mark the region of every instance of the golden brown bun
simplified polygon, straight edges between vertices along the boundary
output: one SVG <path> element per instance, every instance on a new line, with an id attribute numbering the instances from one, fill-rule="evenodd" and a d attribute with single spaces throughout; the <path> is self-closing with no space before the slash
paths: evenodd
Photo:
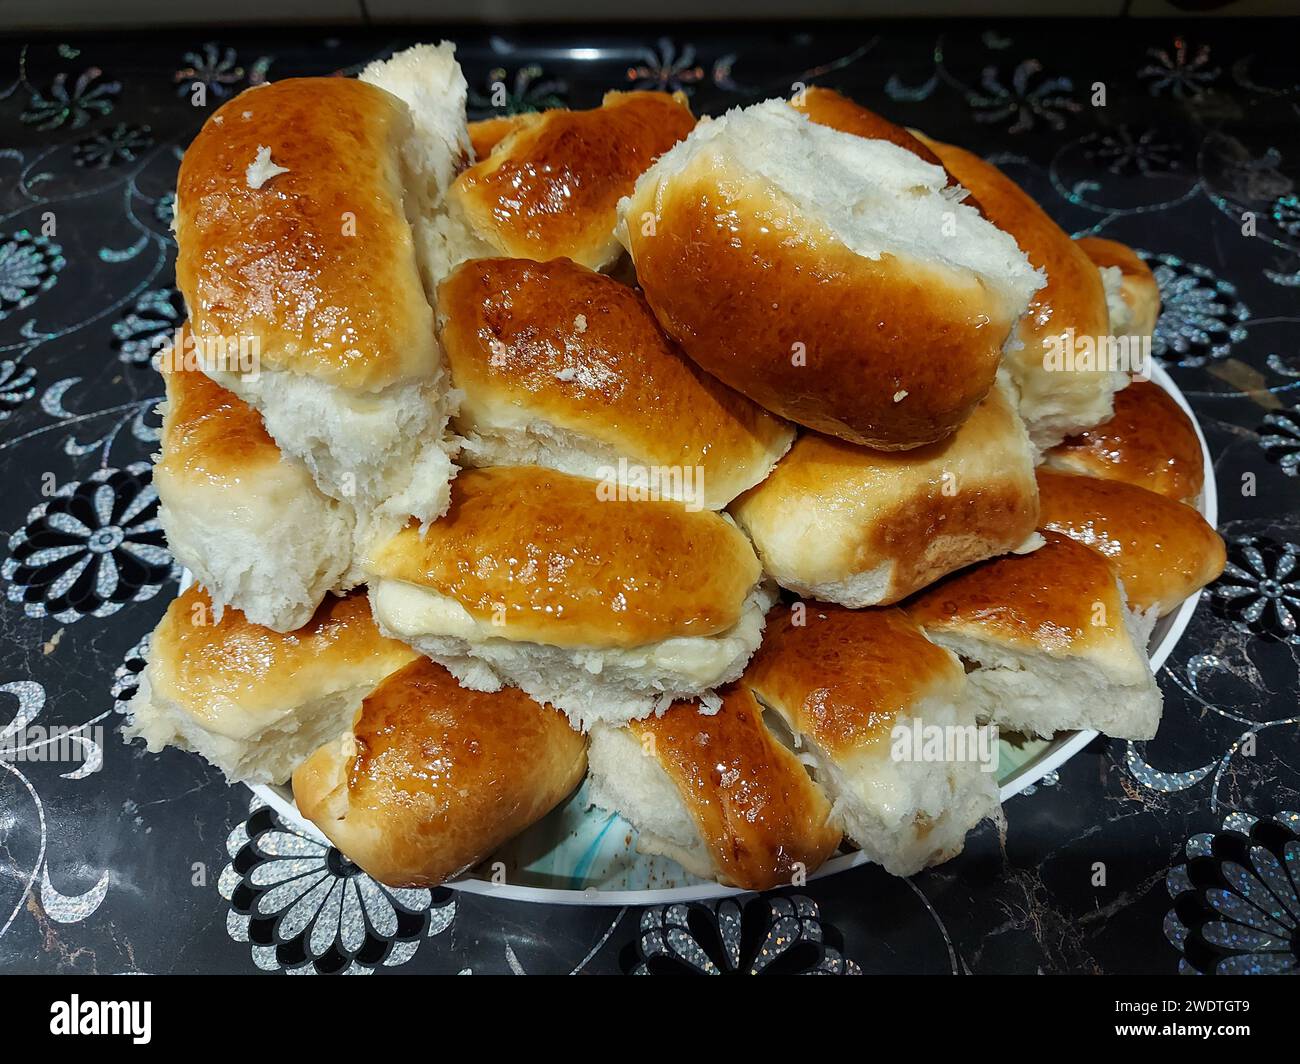
<path id="1" fill-rule="evenodd" d="M 954 569 L 1018 547 L 1035 532 L 1038 510 L 1033 458 L 1024 430 L 1002 386 L 995 388 L 962 427 L 945 441 L 904 452 L 874 451 L 815 433 L 804 434 L 766 480 L 733 503 L 732 512 L 754 542 L 767 572 L 783 586 L 823 600 L 858 606 L 893 603 Z"/>
<path id="2" fill-rule="evenodd" d="M 376 549 L 368 567 L 378 577 L 407 582 L 451 598 L 477 621 L 507 628 L 511 638 L 567 647 L 634 647 L 677 636 L 711 636 L 734 626 L 760 573 L 758 561 L 743 534 L 716 513 L 690 511 L 675 502 L 600 500 L 598 483 L 532 466 L 464 470 L 453 483 L 450 510 L 422 536 L 415 522 Z"/>
<path id="3" fill-rule="evenodd" d="M 1000 557 L 955 575 L 921 594 L 907 605 L 907 613 L 930 634 L 976 634 L 1010 648 L 1043 649 L 1058 654 L 1081 655 L 1127 650 L 1123 603 L 1113 569 L 1102 555 L 1058 533 L 1046 532 L 1044 546 L 1028 554 Z"/>
<path id="4" fill-rule="evenodd" d="M 688 133 L 696 123 L 682 97 L 651 92 L 608 93 L 600 108 L 584 111 L 551 110 L 522 121 L 491 149 L 490 154 L 458 177 L 448 197 L 453 210 L 459 212 L 479 239 L 499 254 L 545 261 L 562 255 L 597 270 L 616 259 L 621 248 L 613 235 L 618 200 L 631 192 L 637 177 L 662 153 Z"/>
<path id="5" fill-rule="evenodd" d="M 1192 420 L 1165 390 L 1153 382 L 1137 380 L 1115 395 L 1113 417 L 1095 428 L 1069 438 L 1046 454 L 1046 462 L 1056 469 L 1130 483 L 1184 503 L 1194 504 L 1203 486 L 1203 455 Z"/>
<path id="6" fill-rule="evenodd" d="M 986 300 L 979 284 L 942 269 L 888 256 L 872 261 L 852 252 L 819 225 L 753 179 L 720 180 L 711 168 L 695 167 L 659 186 L 639 189 L 628 210 L 631 250 L 640 283 L 661 324 L 702 367 L 771 411 L 820 432 L 881 449 L 907 449 L 944 438 L 964 420 L 991 387 L 1001 355 L 1001 343 L 1014 323 L 1010 315 L 985 317 Z M 654 237 L 642 237 L 635 222 L 649 211 L 657 215 Z M 862 309 L 874 304 L 892 309 L 888 322 Z M 793 364 L 800 351 L 806 364 Z"/>
<path id="7" fill-rule="evenodd" d="M 1100 553 L 1049 530 L 1043 546 L 1030 554 L 1000 558 L 963 571 L 924 593 L 909 605 L 909 612 L 931 640 L 959 654 L 967 662 L 967 700 L 980 720 L 993 722 L 1005 731 L 1048 737 L 1062 731 L 1097 730 L 1118 738 L 1147 740 L 1157 733 L 1163 703 L 1146 655 L 1145 643 L 1156 618 L 1152 613 L 1130 614 L 1112 566 Z"/>
<path id="8" fill-rule="evenodd" d="M 544 816 L 576 786 L 586 770 L 585 742 L 555 709 L 537 704 L 514 687 L 487 694 L 462 688 L 444 668 L 422 657 L 386 679 L 364 702 L 350 733 L 319 748 L 293 775 L 294 796 L 300 810 L 322 830 L 339 849 L 375 879 L 392 887 L 432 887 L 488 858 L 497 847 Z"/>
<path id="9" fill-rule="evenodd" d="M 532 113 L 517 114 L 496 116 L 468 123 L 468 133 L 475 161 L 482 161 L 487 157 L 500 141 L 517 129 L 532 122 L 539 120 L 539 116 Z"/>
<path id="10" fill-rule="evenodd" d="M 906 449 L 941 440 L 963 422 L 993 384 L 1004 344 L 1040 278 L 1009 237 L 945 193 L 949 175 L 911 150 L 812 121 L 776 99 L 701 124 L 639 179 L 634 192 L 620 207 L 620 236 L 631 253 L 639 283 L 664 330 L 701 366 L 771 411 L 816 431 L 877 449 Z"/>
<path id="11" fill-rule="evenodd" d="M 404 212 L 398 148 L 410 127 L 410 114 L 398 98 L 367 84 L 343 77 L 288 79 L 241 93 L 211 116 L 185 154 L 179 172 L 176 209 L 177 279 L 198 338 L 257 338 L 261 370 L 288 370 L 356 391 L 375 391 L 397 381 L 428 376 L 439 364 L 429 306 L 421 284 L 411 231 Z M 270 162 L 288 169 L 252 189 L 247 172 L 262 148 L 270 148 Z"/>
<path id="12" fill-rule="evenodd" d="M 283 461 L 281 452 L 267 432 L 258 413 L 232 393 L 219 386 L 198 369 L 187 366 L 179 351 L 176 358 L 165 357 L 159 361 L 166 388 L 166 405 L 161 434 L 161 458 L 155 466 L 155 479 L 236 486 L 242 477 L 261 469 L 277 466 Z M 181 337 L 189 337 L 188 324 L 181 329 Z"/>
<path id="13" fill-rule="evenodd" d="M 907 614 L 899 609 L 852 609 L 809 603 L 798 611 L 780 604 L 770 612 L 763 645 L 746 670 L 741 682 L 755 692 L 763 703 L 780 712 L 795 734 L 808 737 L 833 758 L 842 759 L 861 749 L 887 743 L 896 718 L 913 713 L 924 699 L 937 697 L 952 701 L 961 695 L 964 674 L 960 663 L 952 654 L 929 641 Z"/>
<path id="14" fill-rule="evenodd" d="M 249 622 L 240 611 L 227 607 L 218 621 L 208 595 L 196 584 L 173 601 L 152 636 L 150 647 L 150 675 L 154 696 L 178 705 L 206 730 L 233 738 L 243 738 L 260 730 L 267 719 L 283 715 L 288 708 L 307 704 L 331 693 L 375 683 L 413 659 L 417 655 L 401 642 L 383 637 L 374 624 L 365 594 L 359 591 L 343 597 L 327 596 L 308 623 L 296 631 L 283 634 Z"/>
<path id="15" fill-rule="evenodd" d="M 1074 351 L 1065 331 L 1072 328 L 1075 339 L 1104 337 L 1110 334 L 1109 312 L 1100 272 L 1085 253 L 1019 186 L 994 166 L 966 150 L 922 137 L 954 177 L 977 198 L 984 216 L 1014 237 L 1032 265 L 1045 270 L 1047 283 L 1033 297 L 1017 331 L 1023 347 L 1007 350 L 1007 361 L 1020 394 L 1022 414 L 1030 426 L 1031 437 L 1041 446 L 1051 446 L 1066 434 L 1102 421 L 1110 412 L 1110 395 L 1123 381 L 1110 372 L 1049 370 L 1044 367 L 1044 357 L 1062 347 Z"/>
<path id="16" fill-rule="evenodd" d="M 523 259 L 479 259 L 463 264 L 439 287 L 438 308 L 441 336 L 456 387 L 465 392 L 456 426 L 462 435 L 481 434 L 486 439 L 525 435 L 525 426 L 538 422 L 608 451 L 606 462 L 622 457 L 644 467 L 675 467 L 701 471 L 705 506 L 717 509 L 762 478 L 788 446 L 793 434 L 788 426 L 699 369 L 664 336 L 639 292 L 563 258 L 542 264 Z M 569 455 L 569 471 L 588 472 L 573 467 L 578 456 Z"/>
<path id="17" fill-rule="evenodd" d="M 1110 560 L 1122 580 L 1130 605 L 1144 610 L 1155 606 L 1161 617 L 1175 609 L 1182 600 L 1221 575 L 1226 559 L 1223 540 L 1194 508 L 1144 489 L 1118 481 L 1040 469 L 1038 475 L 1041 508 L 1040 527 L 1060 532 L 1102 553 Z"/>
<path id="18" fill-rule="evenodd" d="M 749 691 L 736 685 L 721 691 L 722 705 L 714 715 L 703 715 L 694 703 L 676 703 L 661 716 L 634 722 L 629 726 L 670 777 L 709 850 L 720 882 L 753 891 L 791 883 L 797 873 L 810 874 L 835 852 L 842 833 L 828 823 L 832 805 L 799 760 L 773 737 L 763 722 L 761 709 Z"/>
<path id="19" fill-rule="evenodd" d="M 1161 301 L 1159 287 L 1149 266 L 1132 248 L 1122 243 L 1098 237 L 1082 237 L 1075 242 L 1098 267 L 1115 267 L 1121 272 L 1121 296 L 1128 309 L 1128 332 L 1135 335 L 1146 336 L 1152 335 L 1160 311 Z"/>

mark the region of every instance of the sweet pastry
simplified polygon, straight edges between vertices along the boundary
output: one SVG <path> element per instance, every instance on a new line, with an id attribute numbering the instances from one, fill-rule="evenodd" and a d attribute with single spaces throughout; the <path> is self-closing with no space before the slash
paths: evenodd
<path id="1" fill-rule="evenodd" d="M 1151 337 L 1162 305 L 1159 287 L 1149 266 L 1132 248 L 1119 242 L 1099 237 L 1084 237 L 1076 239 L 1076 244 L 1102 272 L 1106 285 L 1111 333 L 1116 336 L 1131 335 Z"/>
<path id="2" fill-rule="evenodd" d="M 426 172 L 412 174 L 413 141 L 426 148 L 407 105 L 384 89 L 346 78 L 303 78 L 280 81 L 243 92 L 213 113 L 184 155 L 178 179 L 176 208 L 177 282 L 189 309 L 194 345 L 191 355 L 208 375 L 256 409 L 279 448 L 305 462 L 323 492 L 356 508 L 364 517 L 382 507 L 389 514 L 432 520 L 446 508 L 453 446 L 443 433 L 450 410 L 448 389 L 407 207 L 455 161 L 426 158 Z M 456 101 L 449 99 L 446 121 L 454 125 Z"/>
<path id="3" fill-rule="evenodd" d="M 421 657 L 388 676 L 366 697 L 347 730 L 315 751 L 293 773 L 293 793 L 299 808 L 341 850 L 377 881 L 396 887 L 430 887 L 454 877 L 484 860 L 500 845 L 537 821 L 567 796 L 582 779 L 586 769 L 585 741 L 556 710 L 538 704 L 513 687 L 487 694 L 464 688 L 441 666 Z"/>
<path id="4" fill-rule="evenodd" d="M 763 644 L 740 681 L 783 722 L 794 745 L 834 803 L 833 821 L 857 847 L 892 874 L 906 876 L 960 854 L 966 834 L 986 817 L 1002 822 L 996 779 L 997 737 L 978 726 L 968 698 L 962 666 L 954 655 L 929 641 L 913 621 L 900 609 L 853 610 L 811 603 L 773 608 Z"/>
<path id="5" fill-rule="evenodd" d="M 440 286 L 437 308 L 441 339 L 461 401 L 455 429 L 465 440 L 461 461 L 474 465 L 532 464 L 605 481 L 715 510 L 765 477 L 793 440 L 793 429 L 698 368 L 663 335 L 639 292 L 563 258 L 544 263 L 498 258 L 467 261 Z"/>
<path id="6" fill-rule="evenodd" d="M 1044 460 L 1050 468 L 1128 483 L 1194 506 L 1203 486 L 1203 461 L 1201 444 L 1190 418 L 1165 390 L 1152 382 L 1137 380 L 1115 395 L 1113 417 L 1095 427 L 1070 437 L 1047 453 Z"/>
<path id="7" fill-rule="evenodd" d="M 1227 558 L 1223 540 L 1194 508 L 1140 487 L 1119 481 L 1059 472 L 1040 467 L 1037 477 L 1040 495 L 1040 528 L 1055 530 L 1100 552 L 1109 560 L 1121 578 L 1130 605 L 1139 610 L 1155 610 L 1158 617 L 1174 611 L 1182 601 L 1219 576 Z"/>
<path id="8" fill-rule="evenodd" d="M 674 699 L 694 698 L 737 676 L 759 642 L 764 615 L 773 598 L 762 582 L 759 564 L 745 536 L 725 517 L 666 501 L 601 500 L 597 483 L 532 466 L 465 470 L 455 481 L 449 513 L 422 533 L 414 524 L 376 547 L 367 564 L 373 608 L 382 632 L 407 642 L 446 667 L 467 687 L 493 691 L 508 683 L 566 712 L 575 726 L 585 730 L 596 719 L 622 723 L 665 707 Z"/>
<path id="9" fill-rule="evenodd" d="M 857 607 L 896 602 L 947 573 L 985 558 L 1034 545 L 1038 508 L 1032 449 L 1007 391 L 998 384 L 957 431 L 942 442 L 903 452 L 876 451 L 814 433 L 805 433 L 767 479 L 735 502 L 731 511 L 753 541 L 765 570 L 782 586 L 819 600 Z"/>
<path id="10" fill-rule="evenodd" d="M 638 176 L 659 156 L 688 134 L 696 122 L 682 96 L 651 92 L 609 92 L 598 109 L 579 111 L 559 109 L 514 117 L 509 128 L 492 145 L 487 155 L 457 178 L 448 198 L 449 225 L 457 243 L 456 261 L 487 256 L 508 256 L 544 261 L 563 256 L 596 270 L 611 267 L 623 252 L 613 235 L 618 201 L 630 193 Z"/>
<path id="11" fill-rule="evenodd" d="M 195 585 L 174 600 L 150 638 L 146 666 L 128 710 L 125 738 L 143 738 L 151 752 L 169 746 L 195 751 L 222 771 L 231 783 L 282 783 L 314 749 L 346 728 L 364 698 L 385 677 L 418 657 L 408 646 L 379 634 L 363 591 L 343 597 L 327 596 L 310 620 L 295 632 L 283 633 L 249 622 L 239 610 L 227 607 L 219 617 L 209 596 Z"/>
<path id="12" fill-rule="evenodd" d="M 620 727 L 600 724 L 591 732 L 589 798 L 595 806 L 618 812 L 637 828 L 638 851 L 665 855 L 693 874 L 747 890 L 803 883 L 837 848 L 842 832 L 830 823 L 832 804 L 798 759 L 764 726 L 761 708 L 747 689 L 734 685 L 723 691 L 717 712 L 702 715 L 694 704 L 675 704 L 661 715 Z"/>
<path id="13" fill-rule="evenodd" d="M 1005 343 L 1042 279 L 1010 237 L 960 201 L 944 170 L 885 140 L 869 140 L 814 123 L 782 101 L 768 101 L 701 124 L 638 179 L 633 195 L 620 205 L 619 234 L 631 253 L 639 283 L 663 328 L 699 365 L 773 412 L 822 433 L 878 449 L 903 450 L 938 441 L 956 429 L 992 387 Z"/>
<path id="14" fill-rule="evenodd" d="M 166 394 L 161 435 L 161 454 L 152 472 L 159 499 L 159 516 L 171 554 L 191 571 L 210 596 L 217 611 L 232 604 L 252 622 L 286 633 L 307 623 L 327 592 L 346 588 L 353 555 L 354 515 L 352 509 L 320 492 L 303 462 L 280 452 L 253 409 L 198 370 L 162 361 Z"/>
<path id="15" fill-rule="evenodd" d="M 1155 735 L 1163 703 L 1144 650 L 1155 615 L 1134 612 L 1105 557 L 1061 535 L 1048 531 L 1045 545 L 1032 553 L 1001 558 L 976 566 L 934 586 L 908 605 L 908 612 L 934 642 L 961 656 L 971 666 L 966 678 L 970 699 L 979 718 L 1007 730 L 1046 737 L 1060 731 L 1094 729 L 1116 738 L 1149 739 Z"/>
<path id="16" fill-rule="evenodd" d="M 1101 273 L 1085 253 L 1020 187 L 997 168 L 964 149 L 922 137 L 952 175 L 977 198 L 984 217 L 1014 238 L 1033 266 L 1045 273 L 1046 283 L 1033 296 L 1006 352 L 1006 363 L 1018 394 L 1019 409 L 1036 446 L 1045 450 L 1071 434 L 1098 424 L 1110 415 L 1112 395 L 1127 382 L 1125 367 L 1111 367 L 1103 339 L 1111 335 L 1109 311 Z"/>

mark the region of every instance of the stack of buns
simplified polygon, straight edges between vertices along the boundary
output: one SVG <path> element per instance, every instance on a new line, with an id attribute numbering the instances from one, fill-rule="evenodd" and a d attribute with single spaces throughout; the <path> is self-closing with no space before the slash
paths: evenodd
<path id="1" fill-rule="evenodd" d="M 585 777 L 589 802 L 630 821 L 640 850 L 673 858 L 689 873 L 750 890 L 800 882 L 844 846 L 903 876 L 954 856 L 980 821 L 1003 822 L 995 773 L 998 728 L 1044 737 L 1076 728 L 1147 739 L 1159 724 L 1160 698 L 1144 650 L 1152 625 L 1223 567 L 1222 541 L 1197 513 L 1202 453 L 1193 424 L 1158 386 L 1104 370 L 1049 367 L 1043 352 L 1064 335 L 1149 337 L 1160 297 L 1141 259 L 1120 244 L 1070 239 L 1007 177 L 968 152 L 925 139 L 824 88 L 697 120 L 680 95 L 610 92 L 599 108 L 465 121 L 466 81 L 446 43 L 410 49 L 348 78 L 293 79 L 243 93 L 212 115 L 182 160 L 177 201 L 178 278 L 190 319 L 162 360 L 166 392 L 156 478 L 170 548 L 195 578 L 154 631 L 126 735 L 199 753 L 234 781 L 292 786 L 299 812 L 372 876 L 394 886 L 432 885 L 465 873 L 565 800 Z"/>

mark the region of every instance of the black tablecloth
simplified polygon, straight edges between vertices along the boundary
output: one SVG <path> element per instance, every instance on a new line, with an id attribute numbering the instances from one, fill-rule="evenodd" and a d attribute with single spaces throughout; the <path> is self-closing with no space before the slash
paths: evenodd
<path id="1" fill-rule="evenodd" d="M 897 121 L 976 149 L 1021 181 L 1069 232 L 1108 235 L 1139 248 L 1158 274 L 1165 306 L 1153 350 L 1194 404 L 1214 455 L 1229 562 L 1160 676 L 1166 710 L 1158 739 L 1145 744 L 1100 740 L 1008 806 L 1005 839 L 986 823 L 958 860 L 905 881 L 868 866 L 791 890 L 718 904 L 628 910 L 527 905 L 448 891 L 382 891 L 339 856 L 295 835 L 196 757 L 123 745 L 118 730 L 140 666 L 139 643 L 176 591 L 177 572 L 158 529 L 148 461 L 156 447 L 160 380 L 149 361 L 155 338 L 181 321 L 170 226 L 178 156 L 212 108 L 253 83 L 303 74 L 354 74 L 364 62 L 440 32 L 358 31 L 0 40 L 0 526 L 12 534 L 0 555 L 0 732 L 20 737 L 0 766 L 0 969 L 47 972 L 371 971 L 580 972 L 764 967 L 760 944 L 784 943 L 765 970 L 945 972 L 1153 972 L 1295 966 L 1296 896 L 1268 854 L 1297 854 L 1298 771 L 1300 390 L 1300 194 L 1300 97 L 1292 23 L 1032 22 L 452 30 L 471 88 L 472 114 L 596 104 L 605 90 L 635 86 L 685 90 L 697 112 L 714 113 L 813 83 L 839 88 Z M 42 761 L 39 729 L 76 728 L 85 761 Z"/>

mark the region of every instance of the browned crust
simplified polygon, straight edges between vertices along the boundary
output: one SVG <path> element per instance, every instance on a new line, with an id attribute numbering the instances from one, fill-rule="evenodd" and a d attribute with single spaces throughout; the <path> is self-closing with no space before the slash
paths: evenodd
<path id="1" fill-rule="evenodd" d="M 714 512 L 692 512 L 676 502 L 600 500 L 597 482 L 534 467 L 497 467 L 463 471 L 453 483 L 450 510 L 421 536 L 416 522 L 378 549 L 370 565 L 376 575 L 422 586 L 455 600 L 479 621 L 499 623 L 513 638 L 563 646 L 634 647 L 676 636 L 712 636 L 733 627 L 761 570 L 745 536 Z"/>
<path id="2" fill-rule="evenodd" d="M 906 605 L 911 618 L 928 631 L 960 632 L 971 629 L 1005 643 L 1060 653 L 1109 644 L 1124 628 L 1123 606 L 1112 566 L 1098 553 L 1062 535 L 1046 531 L 1046 544 L 1030 554 L 1001 557 L 966 570 L 934 586 Z"/>
<path id="3" fill-rule="evenodd" d="M 182 158 L 177 187 L 177 278 L 198 338 L 257 338 L 261 368 L 304 373 L 350 389 L 372 390 L 431 371 L 436 365 L 431 310 L 421 288 L 410 229 L 403 212 L 397 144 L 410 120 L 402 103 L 381 89 L 346 78 L 301 78 L 282 81 L 242 93 L 211 116 Z M 269 147 L 274 164 L 289 168 L 256 189 L 249 187 L 246 172 L 261 147 Z"/>
<path id="4" fill-rule="evenodd" d="M 1041 508 L 1040 527 L 1057 531 L 1102 553 L 1120 574 L 1130 604 L 1139 609 L 1157 607 L 1160 616 L 1171 612 L 1182 600 L 1221 575 L 1227 557 L 1221 537 L 1194 508 L 1131 484 L 1039 468 L 1038 474 Z"/>
<path id="5" fill-rule="evenodd" d="M 265 429 L 260 415 L 232 393 L 219 386 L 199 370 L 187 367 L 183 358 L 162 358 L 161 365 L 166 391 L 166 407 L 161 436 L 162 455 L 155 468 L 155 476 L 199 480 L 219 484 L 235 483 L 256 468 L 280 464 L 281 452 Z"/>
<path id="6" fill-rule="evenodd" d="M 720 882 L 758 891 L 792 882 L 797 873 L 811 874 L 836 850 L 842 834 L 828 823 L 831 804 L 799 760 L 776 740 L 763 723 L 761 709 L 749 691 L 734 685 L 720 692 L 724 702 L 716 714 L 703 716 L 695 703 L 676 703 L 661 716 L 631 723 L 631 730 L 644 744 L 653 739 L 653 753 L 669 776 L 694 819 L 716 865 Z"/>
<path id="7" fill-rule="evenodd" d="M 1026 348 L 1019 357 L 1031 365 L 1041 366 L 1042 346 L 1072 327 L 1077 337 L 1097 337 L 1109 335 L 1109 316 L 1099 271 L 1081 248 L 1013 181 L 991 164 L 964 149 L 923 138 L 953 176 L 979 200 L 984 216 L 1013 236 L 1033 266 L 1045 270 L 1047 283 L 1033 296 L 1019 329 Z"/>
<path id="8" fill-rule="evenodd" d="M 563 258 L 542 264 L 522 259 L 479 259 L 463 264 L 441 286 L 437 295 L 441 337 L 456 386 L 468 394 L 462 409 L 462 430 L 473 429 L 476 415 L 490 406 L 507 406 L 513 418 L 523 412 L 600 442 L 615 452 L 649 464 L 703 469 L 704 488 L 723 492 L 722 504 L 760 476 L 767 465 L 789 440 L 789 427 L 694 365 L 664 336 L 643 298 L 635 290 Z"/>
<path id="9" fill-rule="evenodd" d="M 386 679 L 364 702 L 353 724 L 354 754 L 347 758 L 336 741 L 321 748 L 294 773 L 294 792 L 300 808 L 370 875 L 392 887 L 434 886 L 487 858 L 497 847 L 542 817 L 569 793 L 586 772 L 585 740 L 569 727 L 563 715 L 509 686 L 491 694 L 463 689 L 445 668 L 421 657 Z"/>
<path id="10" fill-rule="evenodd" d="M 543 260 L 564 255 L 595 269 L 605 264 L 611 244 L 618 200 L 631 192 L 638 176 L 694 127 L 695 120 L 682 99 L 661 92 L 608 93 L 601 108 L 584 111 L 552 110 L 518 126 L 494 146 L 489 156 L 459 175 L 448 196 L 464 212 L 479 237 L 505 255 Z"/>
<path id="11" fill-rule="evenodd" d="M 1047 461 L 1055 467 L 1134 485 L 1184 503 L 1194 504 L 1203 485 L 1203 456 L 1193 423 L 1180 406 L 1160 386 L 1148 381 L 1135 381 L 1115 395 L 1113 417 L 1095 428 L 1069 438 L 1047 453 Z"/>
<path id="12" fill-rule="evenodd" d="M 888 255 L 872 261 L 854 253 L 757 178 L 720 177 L 704 156 L 665 183 L 644 183 L 627 213 L 628 236 L 639 279 L 661 325 L 699 365 L 769 410 L 820 432 L 879 449 L 905 449 L 940 440 L 962 423 L 991 387 L 1012 320 L 989 320 L 990 294 L 978 278 Z M 641 219 L 648 213 L 655 217 L 654 235 L 646 233 Z"/>
<path id="13" fill-rule="evenodd" d="M 808 737 L 835 759 L 886 740 L 897 718 L 931 695 L 955 696 L 963 682 L 963 670 L 956 658 L 927 639 L 916 624 L 900 609 L 854 609 L 810 603 L 776 606 L 768 615 L 764 641 L 740 682 L 754 692 L 763 703 L 779 711 L 795 733 Z"/>
<path id="14" fill-rule="evenodd" d="M 293 632 L 280 633 L 248 621 L 241 611 L 226 606 L 218 622 L 208 594 L 195 584 L 173 601 L 152 636 L 150 653 L 156 682 L 162 693 L 202 719 L 216 711 L 225 698 L 251 710 L 261 706 L 275 711 L 309 698 L 314 685 L 330 686 L 334 677 L 351 668 L 384 674 L 400 667 L 416 656 L 407 646 L 381 635 L 374 623 L 364 590 L 341 597 L 327 595 L 309 622 Z"/>

